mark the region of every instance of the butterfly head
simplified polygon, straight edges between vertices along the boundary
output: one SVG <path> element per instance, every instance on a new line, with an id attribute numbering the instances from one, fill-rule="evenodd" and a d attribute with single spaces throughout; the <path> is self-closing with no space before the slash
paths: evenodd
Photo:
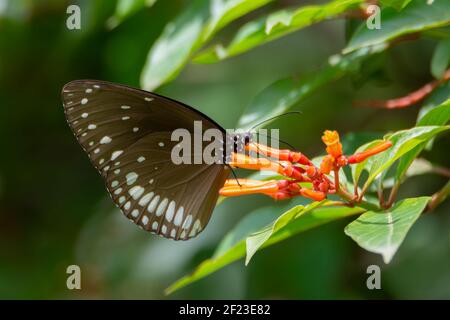
<path id="1" fill-rule="evenodd" d="M 244 153 L 245 151 L 245 147 L 251 142 L 253 138 L 253 134 L 249 131 L 245 132 L 235 132 L 227 134 L 227 148 L 225 149 L 232 151 L 236 153 Z"/>

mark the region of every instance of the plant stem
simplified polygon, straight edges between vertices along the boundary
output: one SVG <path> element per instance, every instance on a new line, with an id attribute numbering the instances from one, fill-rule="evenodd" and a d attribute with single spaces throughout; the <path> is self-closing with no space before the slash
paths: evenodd
<path id="1" fill-rule="evenodd" d="M 448 168 L 437 166 L 433 166 L 432 171 L 433 172 L 440 175 L 444 176 L 448 178 L 450 178 L 450 170 Z"/>
<path id="2" fill-rule="evenodd" d="M 446 185 L 439 191 L 434 194 L 430 200 L 428 204 L 427 211 L 432 211 L 449 196 L 450 192 L 450 181 L 448 181 Z"/>
<path id="3" fill-rule="evenodd" d="M 377 193 L 380 206 L 380 207 L 384 207 L 385 205 L 384 198 L 383 189 L 379 188 L 378 187 Z"/>
<path id="4" fill-rule="evenodd" d="M 400 183 L 396 183 L 391 190 L 388 201 L 384 207 L 386 208 L 390 208 L 393 204 L 396 198 L 400 185 Z"/>

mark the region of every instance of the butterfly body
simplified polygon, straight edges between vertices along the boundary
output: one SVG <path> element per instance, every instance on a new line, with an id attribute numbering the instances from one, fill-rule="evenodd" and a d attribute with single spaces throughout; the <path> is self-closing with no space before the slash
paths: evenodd
<path id="1" fill-rule="evenodd" d="M 146 230 L 174 240 L 187 240 L 199 234 L 207 225 L 217 200 L 219 190 L 223 185 L 230 172 L 227 162 L 226 150 L 242 149 L 242 134 L 239 139 L 234 135 L 227 135 L 225 130 L 218 124 L 207 116 L 180 102 L 152 93 L 122 85 L 96 80 L 76 80 L 65 85 L 62 91 L 62 98 L 67 121 L 76 138 L 88 155 L 95 168 L 101 173 L 109 193 L 114 202 L 129 219 Z M 183 164 L 175 165 L 171 159 L 171 151 L 178 143 L 170 138 L 174 130 L 182 128 L 194 133 L 194 125 L 195 121 L 201 121 L 204 129 L 217 129 L 223 134 L 223 153 L 220 158 L 225 160 L 217 163 Z"/>

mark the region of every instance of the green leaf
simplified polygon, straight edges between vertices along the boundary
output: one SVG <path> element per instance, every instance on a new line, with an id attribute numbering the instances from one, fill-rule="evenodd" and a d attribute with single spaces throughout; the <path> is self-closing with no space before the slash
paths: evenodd
<path id="1" fill-rule="evenodd" d="M 431 72 L 433 76 L 437 79 L 441 79 L 443 76 L 449 64 L 450 60 L 450 38 L 448 38 L 440 41 L 437 46 L 433 54 L 431 62 Z"/>
<path id="2" fill-rule="evenodd" d="M 446 125 L 450 119 L 450 99 L 449 99 L 440 105 L 429 108 L 423 113 L 417 123 L 417 126 Z M 401 158 L 396 169 L 395 180 L 396 182 L 400 182 L 403 178 L 413 161 L 422 151 L 432 139 L 421 143 L 415 147 Z"/>
<path id="3" fill-rule="evenodd" d="M 450 119 L 450 98 L 442 104 L 431 109 L 427 110 L 427 112 L 421 115 L 421 118 L 417 121 L 417 126 L 443 125 L 447 124 Z"/>
<path id="4" fill-rule="evenodd" d="M 219 30 L 238 18 L 248 13 L 275 0 L 211 0 L 211 4 L 210 8 L 211 16 L 205 28 L 202 41 L 205 42 L 209 39 Z"/>
<path id="5" fill-rule="evenodd" d="M 314 202 L 306 206 L 299 205 L 293 208 L 284 213 L 277 219 L 259 231 L 252 234 L 246 239 L 246 258 L 245 263 L 247 266 L 253 256 L 267 241 L 273 234 L 280 230 L 295 219 L 304 214 L 314 209 L 322 204 L 322 202 Z"/>
<path id="6" fill-rule="evenodd" d="M 417 127 L 407 130 L 399 131 L 389 136 L 387 139 L 393 143 L 392 147 L 381 153 L 369 158 L 363 162 L 353 167 L 354 177 L 354 183 L 357 184 L 360 174 L 363 170 L 367 170 L 369 175 L 364 185 L 363 189 L 367 189 L 369 186 L 379 174 L 386 170 L 398 159 L 422 143 L 424 143 L 434 137 L 439 133 L 449 129 L 450 127 L 446 126 L 425 126 L 421 127 Z M 359 151 L 365 150 L 369 147 L 376 144 L 373 142 L 360 148 Z"/>
<path id="7" fill-rule="evenodd" d="M 108 25 L 111 29 L 115 27 L 127 18 L 145 7 L 150 7 L 155 4 L 157 0 L 118 0 L 115 11 L 114 16 L 108 20 Z"/>
<path id="8" fill-rule="evenodd" d="M 386 264 L 390 262 L 404 239 L 407 233 L 422 212 L 429 201 L 430 197 L 420 197 L 416 198 L 405 199 L 399 202 L 391 208 L 383 211 L 368 211 L 349 224 L 345 229 L 345 233 L 349 236 L 360 246 L 366 250 L 383 255 L 383 259 Z"/>
<path id="9" fill-rule="evenodd" d="M 446 0 L 436 0 L 429 4 L 427 0 L 418 0 L 410 3 L 405 9 L 400 12 L 390 8 L 381 10 L 381 29 L 368 29 L 365 23 L 361 24 L 352 37 L 343 52 L 346 53 L 356 50 L 360 48 L 387 42 L 399 36 L 416 32 L 422 31 L 447 25 L 450 23 L 450 1 Z"/>
<path id="10" fill-rule="evenodd" d="M 445 102 L 450 99 L 450 81 L 443 84 L 434 90 L 432 94 L 425 100 L 419 112 L 417 122 L 418 124 L 421 120 L 423 116 L 424 117 L 428 112 L 444 103 Z"/>
<path id="11" fill-rule="evenodd" d="M 383 134 L 378 132 L 349 132 L 341 137 L 341 141 L 343 148 L 343 153 L 348 155 L 356 152 L 357 148 L 364 144 L 372 141 L 376 139 L 381 139 L 383 136 Z"/>
<path id="12" fill-rule="evenodd" d="M 208 1 L 204 0 L 194 0 L 188 8 L 181 13 L 175 20 L 167 24 L 162 34 L 156 41 L 149 53 L 141 75 L 141 86 L 147 90 L 152 90 L 169 81 L 175 77 L 187 62 L 192 52 L 198 47 L 200 38 L 205 24 L 208 18 Z"/>
<path id="13" fill-rule="evenodd" d="M 373 161 L 373 157 L 371 157 L 367 159 L 367 160 L 352 166 L 351 167 L 354 185 L 357 185 L 362 174 L 364 170 L 369 170 L 366 168 L 370 168 L 371 165 Z M 359 147 L 354 153 L 358 153 L 362 152 L 379 144 L 384 141 L 382 139 L 378 139 L 367 143 Z"/>
<path id="14" fill-rule="evenodd" d="M 336 55 L 331 57 L 326 65 L 318 72 L 313 75 L 298 80 L 293 77 L 279 80 L 269 86 L 256 96 L 252 103 L 246 108 L 237 125 L 240 128 L 250 128 L 263 120 L 280 115 L 285 112 L 294 105 L 322 86 L 331 81 L 338 79 L 348 72 L 357 68 L 360 62 L 372 55 L 386 49 L 385 45 L 365 48 L 356 51 L 348 55 Z"/>
<path id="15" fill-rule="evenodd" d="M 407 6 L 412 0 L 380 0 L 381 5 L 384 7 L 392 7 L 396 9 L 397 10 L 401 10 Z"/>
<path id="16" fill-rule="evenodd" d="M 232 21 L 247 13 L 268 3 L 274 0 L 195 0 L 173 21 L 168 23 L 163 32 L 151 49 L 141 75 L 141 86 L 147 90 L 152 90 L 169 81 L 176 77 L 189 60 L 192 54 L 208 41 L 215 33 Z"/>
<path id="17" fill-rule="evenodd" d="M 246 237 L 256 232 L 275 219 L 278 216 L 273 214 L 275 208 L 262 208 L 251 213 L 237 225 L 237 227 L 222 241 L 213 257 L 204 261 L 190 274 L 180 279 L 166 289 L 166 293 L 169 294 L 214 272 L 224 267 L 229 264 L 242 258 L 246 255 Z M 299 207 L 289 210 L 300 210 L 295 212 L 296 218 L 275 233 L 263 244 L 263 248 L 281 241 L 297 234 L 332 221 L 354 215 L 360 214 L 366 210 L 359 208 L 337 207 L 327 206 L 323 202 L 323 206 L 305 214 L 297 214 L 301 212 Z"/>
<path id="18" fill-rule="evenodd" d="M 227 58 L 243 53 L 261 45 L 313 24 L 338 15 L 365 2 L 361 0 L 336 0 L 323 5 L 318 5 L 306 6 L 294 9 L 286 9 L 275 12 L 267 16 L 248 23 L 241 27 L 228 46 L 221 44 L 217 44 L 198 54 L 193 61 L 199 63 L 214 63 Z"/>

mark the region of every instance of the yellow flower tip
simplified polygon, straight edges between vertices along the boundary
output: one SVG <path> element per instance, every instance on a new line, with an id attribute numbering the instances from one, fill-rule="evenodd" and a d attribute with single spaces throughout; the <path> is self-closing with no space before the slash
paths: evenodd
<path id="1" fill-rule="evenodd" d="M 337 131 L 326 130 L 323 135 L 322 137 L 322 141 L 328 146 L 340 142 L 339 137 L 339 135 Z"/>
<path id="2" fill-rule="evenodd" d="M 340 142 L 339 135 L 337 131 L 334 131 L 326 130 L 322 136 L 322 140 L 327 146 L 326 150 L 328 154 L 335 158 L 339 158 L 342 154 L 342 146 Z"/>

